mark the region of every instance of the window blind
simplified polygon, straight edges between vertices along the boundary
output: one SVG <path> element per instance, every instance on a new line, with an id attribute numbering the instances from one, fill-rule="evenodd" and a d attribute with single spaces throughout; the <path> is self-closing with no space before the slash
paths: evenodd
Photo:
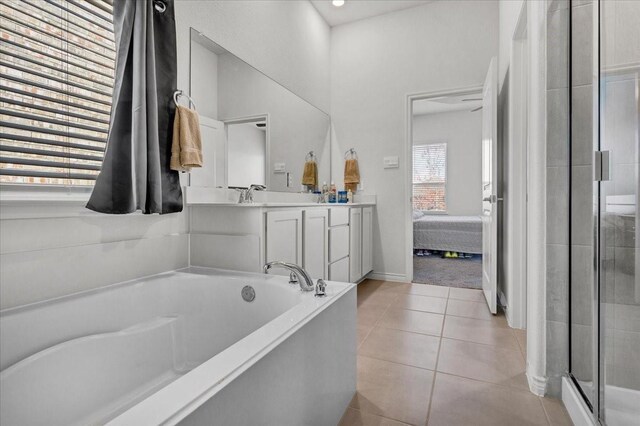
<path id="1" fill-rule="evenodd" d="M 109 123 L 115 63 L 115 50 L 112 19 L 112 0 L 2 0 L 0 6 L 0 183 L 7 183 L 69 185 L 92 185 L 100 169 L 105 149 Z"/>
<path id="2" fill-rule="evenodd" d="M 447 147 L 446 143 L 434 143 L 436 144 L 418 145 L 413 145 L 413 205 L 414 209 L 429 211 L 446 211 L 446 179 Z"/>

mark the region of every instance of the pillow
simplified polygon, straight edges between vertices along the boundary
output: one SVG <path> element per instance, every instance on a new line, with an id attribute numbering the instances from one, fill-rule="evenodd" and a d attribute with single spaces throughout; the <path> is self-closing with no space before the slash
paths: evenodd
<path id="1" fill-rule="evenodd" d="M 423 211 L 414 209 L 413 212 L 413 220 L 416 220 L 424 216 L 425 214 Z"/>

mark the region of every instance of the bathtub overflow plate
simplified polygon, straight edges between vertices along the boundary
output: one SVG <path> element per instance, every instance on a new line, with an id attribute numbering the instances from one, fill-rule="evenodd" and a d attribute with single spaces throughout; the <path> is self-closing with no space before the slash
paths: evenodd
<path id="1" fill-rule="evenodd" d="M 252 302 L 255 298 L 255 291 L 253 287 L 248 285 L 244 287 L 243 288 L 241 292 L 242 298 L 247 302 Z"/>

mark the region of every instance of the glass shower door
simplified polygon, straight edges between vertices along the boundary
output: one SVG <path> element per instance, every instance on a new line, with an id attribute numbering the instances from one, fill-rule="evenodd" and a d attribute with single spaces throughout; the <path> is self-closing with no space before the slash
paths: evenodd
<path id="1" fill-rule="evenodd" d="M 610 426 L 638 424 L 640 417 L 640 278 L 637 273 L 640 267 L 639 245 L 640 239 L 638 192 L 640 187 L 639 173 L 640 153 L 639 135 L 640 125 L 640 0 L 608 0 L 599 2 L 599 7 L 593 10 L 598 13 L 599 45 L 598 59 L 599 85 L 599 143 L 602 154 L 601 170 L 603 174 L 599 190 L 599 212 L 598 216 L 599 242 L 598 276 L 599 328 L 597 337 L 599 341 L 598 368 L 598 416 L 602 423 Z"/>

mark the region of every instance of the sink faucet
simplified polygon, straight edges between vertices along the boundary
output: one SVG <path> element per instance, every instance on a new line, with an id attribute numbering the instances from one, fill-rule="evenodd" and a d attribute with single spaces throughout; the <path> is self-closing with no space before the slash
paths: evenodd
<path id="1" fill-rule="evenodd" d="M 261 191 L 266 190 L 266 186 L 257 184 L 253 184 L 248 188 L 239 190 L 240 194 L 238 203 L 242 204 L 243 203 L 252 203 L 253 201 L 253 192 L 256 191 Z"/>
<path id="2" fill-rule="evenodd" d="M 294 275 L 295 275 L 300 286 L 303 291 L 310 291 L 314 290 L 314 284 L 312 279 L 306 271 L 301 267 L 297 265 L 281 261 L 274 261 L 265 264 L 263 268 L 264 273 L 268 273 L 269 269 L 276 267 L 283 268 L 288 270 Z"/>

